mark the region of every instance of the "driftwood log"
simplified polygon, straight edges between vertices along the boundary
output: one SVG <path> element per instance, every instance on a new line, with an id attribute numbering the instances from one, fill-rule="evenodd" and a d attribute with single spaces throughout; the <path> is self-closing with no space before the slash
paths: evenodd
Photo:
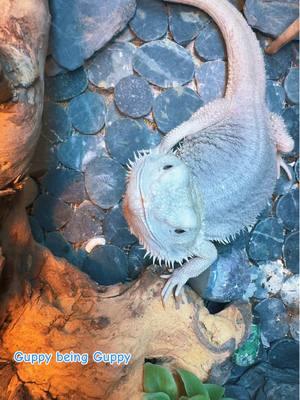
<path id="1" fill-rule="evenodd" d="M 54 257 L 47 248 L 33 242 L 24 207 L 20 199 L 2 221 L 1 241 L 4 264 L 1 281 L 0 312 L 0 400 L 31 399 L 101 399 L 110 400 L 141 399 L 143 376 L 143 364 L 146 359 L 156 358 L 169 367 L 180 367 L 190 370 L 205 380 L 213 367 L 222 363 L 244 339 L 248 329 L 250 320 L 248 305 L 234 304 L 217 314 L 211 316 L 199 298 L 188 286 L 177 300 L 170 299 L 164 308 L 161 299 L 161 289 L 164 282 L 150 268 L 135 283 L 105 287 L 90 280 L 88 276 L 62 259 Z M 54 354 L 58 351 L 63 352 L 88 353 L 91 359 L 87 365 L 50 362 L 48 366 L 12 362 L 15 351 L 22 351 L 26 353 L 45 352 Z M 93 363 L 91 356 L 97 350 L 107 353 L 115 352 L 132 353 L 132 359 L 126 367 Z"/>
<path id="2" fill-rule="evenodd" d="M 0 89 L 1 93 L 0 120 L 0 196 L 12 192 L 25 174 L 32 156 L 38 139 L 43 106 L 44 77 L 44 65 L 47 47 L 49 24 L 50 20 L 47 0 L 0 0 Z"/>

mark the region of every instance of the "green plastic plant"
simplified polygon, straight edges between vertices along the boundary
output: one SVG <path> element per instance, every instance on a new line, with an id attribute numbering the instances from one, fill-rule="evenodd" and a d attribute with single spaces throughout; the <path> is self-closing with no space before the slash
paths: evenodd
<path id="1" fill-rule="evenodd" d="M 224 387 L 215 384 L 203 383 L 192 373 L 182 369 L 178 369 L 177 373 L 183 385 L 185 391 L 181 393 L 174 377 L 168 369 L 156 364 L 149 363 L 145 363 L 144 368 L 144 400 L 222 400 L 232 400 L 234 399 L 224 398 Z"/>

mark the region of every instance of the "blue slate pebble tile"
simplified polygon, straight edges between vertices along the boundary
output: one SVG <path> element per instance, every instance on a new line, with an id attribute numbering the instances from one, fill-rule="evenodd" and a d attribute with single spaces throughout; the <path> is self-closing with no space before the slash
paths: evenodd
<path id="1" fill-rule="evenodd" d="M 129 230 L 128 225 L 123 215 L 122 206 L 118 205 L 108 212 L 105 217 L 103 225 L 103 229 L 105 238 L 108 242 L 115 245 L 119 247 L 125 247 L 136 242 L 137 238 L 131 234 Z"/>
<path id="2" fill-rule="evenodd" d="M 119 247 L 112 245 L 103 245 L 105 246 L 96 247 L 86 258 L 84 262 L 83 269 L 91 278 L 100 284 L 105 285 L 111 285 L 123 282 L 128 278 L 128 260 L 126 254 Z"/>
<path id="3" fill-rule="evenodd" d="M 263 220 L 273 215 L 273 205 L 272 200 L 269 200 L 266 205 L 265 207 L 258 216 L 257 219 L 258 220 Z"/>
<path id="4" fill-rule="evenodd" d="M 145 257 L 146 251 L 138 244 L 132 246 L 129 252 L 128 257 L 128 270 L 129 278 L 132 279 L 137 279 L 138 277 L 142 272 L 146 266 L 151 264 L 151 261 L 149 257 Z"/>
<path id="5" fill-rule="evenodd" d="M 211 22 L 203 28 L 200 32 L 195 42 L 195 50 L 199 57 L 203 59 L 208 61 L 220 59 L 225 59 L 226 55 L 225 44 L 221 33 L 215 22 Z"/>
<path id="6" fill-rule="evenodd" d="M 288 320 L 288 316 L 286 308 L 281 300 L 277 298 L 270 298 L 262 301 L 254 307 L 254 314 L 259 317 L 262 338 L 270 343 L 278 339 L 283 338 L 287 334 L 289 329 Z"/>
<path id="7" fill-rule="evenodd" d="M 282 115 L 283 118 L 287 129 L 289 133 L 294 140 L 294 149 L 289 153 L 286 155 L 293 157 L 298 155 L 299 153 L 299 110 L 298 106 L 294 106 L 290 107 L 287 107 L 284 111 Z"/>
<path id="8" fill-rule="evenodd" d="M 140 77 L 132 75 L 124 78 L 120 80 L 116 86 L 114 93 L 115 97 L 115 101 L 118 108 L 121 112 L 130 117 L 136 118 L 147 115 L 150 111 L 152 107 L 153 97 L 150 86 L 146 80 Z"/>
<path id="9" fill-rule="evenodd" d="M 299 369 L 299 346 L 298 342 L 290 338 L 285 338 L 273 343 L 269 352 L 269 361 L 272 366 L 279 368 L 288 368 L 296 370 Z"/>
<path id="10" fill-rule="evenodd" d="M 172 34 L 174 40 L 179 44 L 185 46 L 197 36 L 202 28 L 209 23 L 210 20 L 207 14 L 200 10 L 196 8 L 184 5 L 178 4 L 169 4 L 169 20 L 170 30 Z"/>
<path id="11" fill-rule="evenodd" d="M 221 60 L 216 60 L 203 63 L 200 67 L 196 69 L 195 76 L 196 81 L 197 85 L 197 90 L 202 100 L 205 104 L 214 100 L 219 97 L 223 97 L 225 93 L 226 83 L 226 63 Z"/>
<path id="12" fill-rule="evenodd" d="M 293 50 L 291 45 L 287 45 L 280 49 L 276 54 L 272 55 L 264 54 L 265 65 L 266 69 L 266 75 L 267 79 L 276 80 L 283 78 L 287 73 L 292 61 L 293 54 Z"/>
<path id="13" fill-rule="evenodd" d="M 249 261 L 245 250 L 236 249 L 233 247 L 229 247 L 226 251 L 219 253 L 218 258 L 212 265 L 209 270 L 206 271 L 198 277 L 189 280 L 190 286 L 200 295 L 209 300 L 221 302 L 227 302 L 243 298 L 252 282 L 252 270 L 249 266 Z"/>
<path id="14" fill-rule="evenodd" d="M 298 159 L 295 164 L 294 167 L 294 172 L 296 180 L 299 182 L 300 166 L 299 161 L 300 159 Z"/>
<path id="15" fill-rule="evenodd" d="M 60 65 L 68 69 L 73 70 L 84 64 L 84 60 L 92 56 L 93 53 L 104 46 L 116 34 L 122 30 L 130 19 L 134 15 L 136 4 L 135 0 L 116 0 L 112 1 L 100 0 L 76 0 L 76 2 L 60 0 L 52 0 L 49 5 L 51 13 L 52 21 L 50 40 L 50 46 L 53 55 Z"/>
<path id="16" fill-rule="evenodd" d="M 125 42 L 129 42 L 136 38 L 136 36 L 128 26 L 124 29 L 124 30 L 117 35 L 114 39 L 115 42 L 120 42 L 124 43 Z"/>
<path id="17" fill-rule="evenodd" d="M 285 92 L 282 86 L 277 82 L 269 80 L 267 80 L 266 87 L 266 101 L 268 108 L 270 111 L 278 114 L 282 114 L 284 110 L 285 98 Z"/>
<path id="18" fill-rule="evenodd" d="M 60 74 L 53 77 L 46 78 L 45 83 L 45 93 L 51 100 L 59 102 L 68 100 L 80 94 L 86 90 L 88 83 L 87 78 L 85 72 L 83 68 L 76 69 L 77 70 Z"/>
<path id="19" fill-rule="evenodd" d="M 271 217 L 259 222 L 255 227 L 251 233 L 250 239 L 248 247 L 248 254 L 251 259 L 257 261 L 262 261 L 275 260 L 281 257 L 282 253 L 282 246 L 284 241 L 283 224 L 276 218 Z"/>
<path id="20" fill-rule="evenodd" d="M 198 95 L 191 88 L 184 88 L 179 86 L 179 87 L 168 89 L 155 98 L 153 109 L 153 113 L 155 121 L 160 131 L 166 133 L 190 118 L 192 114 L 198 110 L 203 104 Z"/>
<path id="21" fill-rule="evenodd" d="M 87 91 L 79 96 L 75 97 L 69 104 L 68 111 L 73 127 L 80 132 L 84 134 L 94 134 L 99 131 L 103 127 L 105 120 L 105 103 L 102 96 L 97 93 Z"/>
<path id="22" fill-rule="evenodd" d="M 85 199 L 74 212 L 70 220 L 63 229 L 63 234 L 66 239 L 72 243 L 81 243 L 89 240 L 94 237 L 102 234 L 102 226 L 105 215 L 104 211 L 100 208 L 89 201 Z"/>
<path id="23" fill-rule="evenodd" d="M 43 228 L 47 231 L 53 231 L 58 229 L 65 225 L 71 217 L 73 212 L 72 208 L 67 204 L 61 200 L 47 194 L 43 194 L 38 197 L 34 203 L 33 210 L 33 214 L 37 219 L 42 228 Z"/>
<path id="24" fill-rule="evenodd" d="M 106 157 L 100 157 L 92 160 L 87 166 L 85 174 L 85 183 L 87 192 L 91 201 L 100 207 L 106 209 L 110 208 L 119 202 L 125 190 L 125 169 L 116 161 Z"/>
<path id="25" fill-rule="evenodd" d="M 71 135 L 65 142 L 58 145 L 56 152 L 57 157 L 60 162 L 66 167 L 79 171 L 84 171 L 88 162 L 94 158 L 103 154 L 103 137 L 99 136 L 75 135 Z"/>
<path id="26" fill-rule="evenodd" d="M 268 1 L 262 0 L 246 0 L 244 8 L 244 13 L 248 23 L 251 27 L 257 29 L 262 32 L 275 38 L 281 34 L 288 26 L 298 18 L 298 0 L 281 1 L 273 0 Z"/>
<path id="27" fill-rule="evenodd" d="M 95 54 L 86 67 L 88 78 L 91 83 L 96 86 L 105 89 L 111 89 L 115 87 L 119 80 L 133 74 L 132 63 L 133 55 L 135 54 L 136 48 L 133 44 L 125 42 L 125 43 L 116 42 L 111 44 Z"/>
<path id="28" fill-rule="evenodd" d="M 264 375 L 260 371 L 255 368 L 250 368 L 249 370 L 244 373 L 240 379 L 239 378 L 238 384 L 246 389 L 249 394 L 251 399 L 255 399 L 255 395 L 259 388 L 264 385 L 265 379 Z"/>
<path id="29" fill-rule="evenodd" d="M 133 64 L 134 69 L 149 82 L 161 87 L 165 88 L 184 84 L 192 80 L 194 73 L 194 64 L 191 56 L 184 48 L 173 42 L 167 39 L 147 43 L 137 49 L 134 57 Z"/>
<path id="30" fill-rule="evenodd" d="M 225 385 L 225 395 L 228 399 L 230 396 L 230 398 L 242 400 L 251 400 L 249 392 L 242 386 L 236 385 Z"/>
<path id="31" fill-rule="evenodd" d="M 285 79 L 284 84 L 284 88 L 288 99 L 290 103 L 295 104 L 299 104 L 299 67 L 294 67 L 290 69 L 288 74 Z"/>
<path id="32" fill-rule="evenodd" d="M 134 160 L 134 153 L 141 150 L 145 150 L 157 146 L 160 142 L 160 135 L 156 132 L 152 132 L 143 121 L 138 121 L 130 119 L 124 119 L 113 122 L 107 129 L 105 140 L 107 149 L 111 156 L 123 165 L 127 164 L 129 160 Z"/>
<path id="33" fill-rule="evenodd" d="M 285 171 L 281 168 L 280 174 L 280 178 L 278 179 L 277 179 L 275 188 L 273 193 L 276 195 L 282 195 L 286 193 L 290 190 L 293 185 L 295 181 L 295 176 L 293 168 L 290 166 L 288 166 L 288 168 L 292 176 L 292 179 L 289 179 Z"/>
<path id="34" fill-rule="evenodd" d="M 35 217 L 31 215 L 29 217 L 29 222 L 32 234 L 33 237 L 35 241 L 42 244 L 44 241 L 44 233 L 36 217 Z"/>
<path id="35" fill-rule="evenodd" d="M 115 104 L 114 100 L 113 102 L 109 103 L 106 107 L 105 124 L 106 128 L 110 126 L 114 121 L 127 118 L 125 115 L 121 114 L 116 105 Z"/>
<path id="36" fill-rule="evenodd" d="M 158 39 L 165 35 L 167 31 L 168 27 L 168 19 L 166 7 L 164 3 L 160 0 L 137 0 L 137 6 L 135 16 L 131 20 L 129 24 L 131 29 L 136 35 L 140 39 L 146 42 Z"/>
<path id="37" fill-rule="evenodd" d="M 71 123 L 65 110 L 61 105 L 51 102 L 45 102 L 44 106 L 42 124 L 42 134 L 52 143 L 58 143 L 64 141 L 69 135 L 71 131 Z"/>
<path id="38" fill-rule="evenodd" d="M 43 190 L 60 199 L 68 203 L 81 203 L 86 197 L 84 180 L 84 176 L 79 172 L 73 170 L 65 169 L 52 169 L 43 177 L 42 182 L 42 186 Z"/>
<path id="39" fill-rule="evenodd" d="M 51 55 L 49 55 L 46 60 L 45 65 L 45 75 L 49 77 L 51 76 L 55 76 L 65 72 L 67 72 L 67 70 L 63 67 L 58 64 Z"/>
<path id="40" fill-rule="evenodd" d="M 45 245 L 55 256 L 64 258 L 71 263 L 75 265 L 77 265 L 78 261 L 77 258 L 76 253 L 73 248 L 64 238 L 59 232 L 51 232 L 46 234 Z"/>
<path id="41" fill-rule="evenodd" d="M 298 384 L 294 384 L 278 383 L 272 379 L 268 379 L 264 387 L 259 390 L 254 400 L 289 400 L 293 399 L 297 400 L 299 397 L 299 389 Z"/>
<path id="42" fill-rule="evenodd" d="M 277 217 L 281 219 L 283 223 L 285 228 L 291 231 L 295 230 L 299 230 L 299 189 L 297 188 L 292 190 L 288 193 L 281 197 L 278 201 L 276 205 L 276 213 Z"/>

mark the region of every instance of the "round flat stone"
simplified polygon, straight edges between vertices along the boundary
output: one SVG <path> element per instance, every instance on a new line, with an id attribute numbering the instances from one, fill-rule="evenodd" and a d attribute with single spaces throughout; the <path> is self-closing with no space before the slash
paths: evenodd
<path id="1" fill-rule="evenodd" d="M 171 87 L 177 85 L 182 85 L 192 80 L 194 73 L 194 65 L 191 56 L 184 48 L 173 42 L 167 39 L 147 43 L 137 49 L 134 57 L 133 64 L 134 69 L 142 76 L 151 83 L 164 88 Z"/>
<path id="2" fill-rule="evenodd" d="M 195 72 L 195 76 L 197 84 L 197 89 L 201 99 L 205 104 L 214 100 L 217 98 L 223 97 L 225 93 L 226 81 L 226 63 L 221 60 L 216 60 L 203 63 Z"/>
<path id="3" fill-rule="evenodd" d="M 56 143 L 64 141 L 69 135 L 71 131 L 71 123 L 66 112 L 64 108 L 58 104 L 51 102 L 45 102 L 44 106 L 42 124 L 42 134 L 47 137 L 48 140 L 52 143 Z"/>
<path id="4" fill-rule="evenodd" d="M 81 95 L 72 99 L 69 105 L 68 111 L 73 127 L 82 133 L 87 134 L 93 134 L 99 131 L 103 127 L 105 119 L 105 104 L 102 96 L 97 93 L 91 92 L 86 92 Z"/>
<path id="5" fill-rule="evenodd" d="M 272 345 L 269 354 L 269 361 L 271 365 L 277 368 L 288 368 L 298 370 L 299 368 L 298 359 L 299 361 L 299 343 L 294 340 L 289 338 L 285 338 L 278 341 Z"/>
<path id="6" fill-rule="evenodd" d="M 283 249 L 283 254 L 285 262 L 286 267 L 292 272 L 295 273 L 299 273 L 299 231 L 288 234 L 286 237 Z"/>
<path id="7" fill-rule="evenodd" d="M 280 294 L 282 300 L 287 307 L 297 310 L 299 306 L 299 275 L 293 275 L 286 279 L 282 286 Z"/>
<path id="8" fill-rule="evenodd" d="M 294 184 L 295 178 L 294 172 L 292 167 L 288 166 L 288 168 L 291 174 L 292 178 L 293 179 L 289 179 L 286 172 L 282 167 L 280 173 L 280 177 L 281 178 L 277 179 L 275 188 L 273 193 L 276 195 L 282 195 L 288 192 Z"/>
<path id="9" fill-rule="evenodd" d="M 288 156 L 297 156 L 299 152 L 299 109 L 297 106 L 293 106 L 285 109 L 282 115 L 283 118 L 287 129 L 289 133 L 292 137 L 294 140 L 294 148 L 289 154 L 288 152 Z"/>
<path id="10" fill-rule="evenodd" d="M 110 243 L 120 247 L 124 247 L 134 243 L 138 240 L 136 237 L 130 233 L 127 223 L 123 215 L 122 207 L 118 205 L 111 210 L 105 217 L 103 227 L 104 235 L 106 240 Z"/>
<path id="11" fill-rule="evenodd" d="M 29 222 L 32 234 L 33 237 L 35 241 L 39 243 L 43 243 L 44 241 L 44 233 L 36 217 L 35 217 L 31 215 L 29 217 Z"/>
<path id="12" fill-rule="evenodd" d="M 153 109 L 154 119 L 159 129 L 164 133 L 166 133 L 190 118 L 192 114 L 200 108 L 203 104 L 197 93 L 196 93 L 191 89 L 178 86 L 178 87 L 169 89 L 164 92 L 155 98 Z"/>
<path id="13" fill-rule="evenodd" d="M 211 22 L 205 26 L 200 32 L 195 42 L 195 49 L 199 57 L 205 60 L 209 60 L 225 59 L 226 55 L 225 44 L 221 33 L 215 22 Z"/>
<path id="14" fill-rule="evenodd" d="M 261 332 L 264 339 L 269 343 L 273 341 L 281 338 L 285 336 L 289 330 L 288 319 L 288 315 L 285 307 L 283 303 L 280 299 L 276 298 L 272 298 L 268 299 L 265 299 L 255 306 L 254 310 L 254 314 L 258 316 L 260 321 Z"/>
<path id="15" fill-rule="evenodd" d="M 280 79 L 286 75 L 291 64 L 293 56 L 292 45 L 286 45 L 279 50 L 276 54 L 272 55 L 264 54 L 264 58 L 265 62 L 267 79 L 277 80 Z"/>
<path id="16" fill-rule="evenodd" d="M 290 333 L 293 338 L 299 342 L 300 340 L 300 336 L 299 321 L 299 317 L 298 315 L 294 315 L 291 317 L 290 324 Z"/>
<path id="17" fill-rule="evenodd" d="M 174 40 L 179 44 L 185 46 L 198 35 L 201 29 L 209 22 L 209 18 L 207 14 L 196 8 L 179 4 L 169 4 L 169 20 L 170 30 L 172 34 Z"/>
<path id="18" fill-rule="evenodd" d="M 150 86 L 147 81 L 140 77 L 132 75 L 124 78 L 120 80 L 116 86 L 114 94 L 115 94 L 115 100 L 116 104 L 120 111 L 130 117 L 137 118 L 146 115 L 150 112 L 152 105 L 153 97 Z"/>
<path id="19" fill-rule="evenodd" d="M 168 18 L 166 10 L 166 5 L 162 1 L 158 0 L 138 0 L 137 5 L 136 12 L 134 18 L 129 22 L 130 27 L 139 39 L 147 42 L 148 41 L 155 40 L 160 38 L 166 34 L 168 27 Z"/>
<path id="20" fill-rule="evenodd" d="M 132 59 L 136 49 L 134 45 L 130 43 L 113 43 L 102 50 L 96 53 L 86 68 L 89 81 L 96 86 L 101 88 L 108 89 L 114 88 L 119 81 L 121 79 L 127 76 L 132 75 L 133 71 L 132 66 Z"/>
<path id="21" fill-rule="evenodd" d="M 266 90 L 266 101 L 268 108 L 270 111 L 281 115 L 284 109 L 285 97 L 285 92 L 282 86 L 278 83 L 274 81 L 268 80 L 267 79 Z"/>
<path id="22" fill-rule="evenodd" d="M 94 158 L 103 154 L 103 137 L 101 136 L 72 135 L 70 138 L 63 143 L 59 144 L 57 148 L 57 157 L 60 162 L 65 166 L 78 171 L 84 171 L 88 162 Z"/>
<path id="23" fill-rule="evenodd" d="M 227 385 L 223 388 L 225 388 L 225 394 L 228 399 L 230 398 L 242 400 L 251 400 L 250 396 L 248 392 L 244 387 L 237 385 Z"/>
<path id="24" fill-rule="evenodd" d="M 132 246 L 129 252 L 128 257 L 128 267 L 129 277 L 132 279 L 136 279 L 141 273 L 144 270 L 145 266 L 150 265 L 151 261 L 149 257 L 145 257 L 146 253 L 146 251 L 139 245 L 137 244 Z"/>
<path id="25" fill-rule="evenodd" d="M 53 58 L 52 56 L 48 56 L 46 60 L 45 67 L 45 72 L 46 76 L 55 76 L 59 74 L 67 71 L 64 67 L 60 66 Z"/>
<path id="26" fill-rule="evenodd" d="M 42 228 L 43 228 L 47 231 L 53 231 L 59 229 L 66 224 L 71 217 L 73 213 L 72 208 L 67 204 L 61 200 L 46 194 L 43 194 L 38 197 L 34 203 L 33 210 L 33 214 L 37 219 Z"/>
<path id="27" fill-rule="evenodd" d="M 107 109 L 105 118 L 105 122 L 106 128 L 110 126 L 111 126 L 112 123 L 117 120 L 127 118 L 127 117 L 120 113 L 117 107 L 116 106 L 114 101 L 107 105 Z"/>
<path id="28" fill-rule="evenodd" d="M 288 99 L 291 103 L 295 104 L 299 104 L 299 68 L 294 67 L 292 68 L 291 68 L 288 74 L 285 79 L 284 84 L 284 88 Z"/>
<path id="29" fill-rule="evenodd" d="M 60 74 L 55 76 L 46 78 L 45 83 L 45 92 L 51 100 L 56 101 L 63 101 L 68 100 L 84 92 L 88 84 L 85 72 L 83 68 L 76 69 L 77 70 Z"/>
<path id="30" fill-rule="evenodd" d="M 84 180 L 84 176 L 79 172 L 73 170 L 63 169 L 52 169 L 43 177 L 42 182 L 42 186 L 43 190 L 60 199 L 68 203 L 81 203 L 86 197 Z"/>
<path id="31" fill-rule="evenodd" d="M 262 261 L 275 260 L 281 257 L 282 253 L 282 246 L 284 241 L 283 224 L 275 218 L 267 218 L 261 221 L 256 225 L 251 234 L 249 243 L 248 248 L 248 253 L 250 258 L 256 261 Z"/>
<path id="32" fill-rule="evenodd" d="M 102 234 L 102 223 L 104 219 L 105 215 L 104 211 L 87 200 L 85 200 L 74 212 L 70 220 L 66 225 L 63 230 L 63 234 L 66 239 L 72 243 L 81 243 L 89 240 L 94 237 Z"/>
<path id="33" fill-rule="evenodd" d="M 149 130 L 145 123 L 141 121 L 137 121 L 129 119 L 123 119 L 113 122 L 107 129 L 105 140 L 106 146 L 111 156 L 123 165 L 127 164 L 129 160 L 133 160 L 135 152 L 152 148 L 158 145 L 160 141 L 160 135 Z"/>
<path id="34" fill-rule="evenodd" d="M 85 174 L 85 183 L 87 192 L 91 200 L 101 208 L 107 209 L 118 203 L 125 190 L 125 169 L 117 162 L 111 159 L 105 157 L 93 159 L 87 166 Z"/>
<path id="35" fill-rule="evenodd" d="M 276 216 L 282 220 L 285 228 L 291 231 L 295 230 L 299 230 L 299 190 L 300 189 L 296 188 L 280 198 L 276 205 Z"/>
<path id="36" fill-rule="evenodd" d="M 122 282 L 125 282 L 128 276 L 128 260 L 126 255 L 119 247 L 112 245 L 105 245 L 100 247 L 96 247 L 87 257 L 84 262 L 84 271 L 93 279 L 100 284 L 105 285 L 111 285 Z"/>

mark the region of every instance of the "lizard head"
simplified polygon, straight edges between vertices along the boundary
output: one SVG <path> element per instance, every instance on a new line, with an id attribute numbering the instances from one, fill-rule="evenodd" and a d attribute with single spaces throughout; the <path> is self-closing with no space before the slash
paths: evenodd
<path id="1" fill-rule="evenodd" d="M 124 199 L 124 214 L 132 233 L 137 236 L 140 242 L 151 255 L 159 260 L 164 260 L 168 263 L 180 262 L 184 259 L 194 255 L 194 251 L 201 228 L 201 220 L 200 199 L 193 183 L 193 178 L 187 166 L 177 157 L 173 154 L 162 154 L 155 150 L 137 158 L 132 165 L 128 178 L 127 188 Z"/>

